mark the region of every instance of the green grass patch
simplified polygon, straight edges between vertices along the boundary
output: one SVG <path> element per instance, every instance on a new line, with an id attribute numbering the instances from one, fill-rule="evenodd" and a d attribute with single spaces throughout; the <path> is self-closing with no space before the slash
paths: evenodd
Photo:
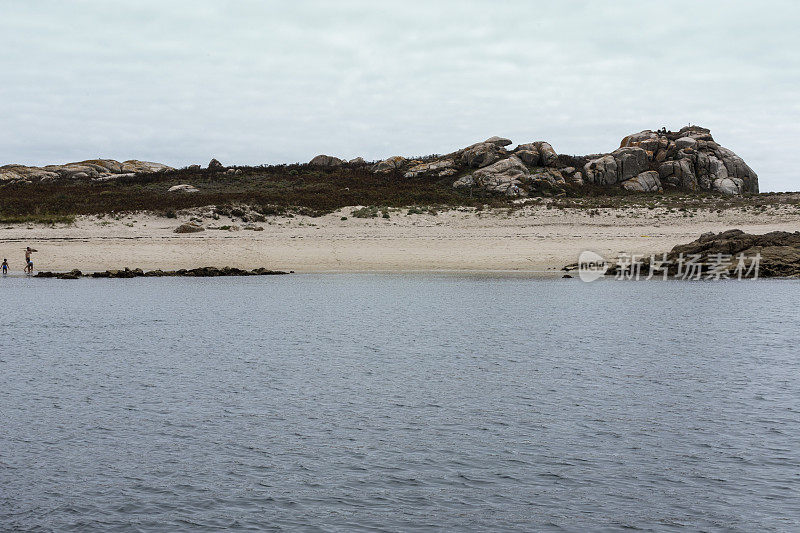
<path id="1" fill-rule="evenodd" d="M 8 214 L 0 213 L 0 223 L 5 224 L 23 224 L 28 223 L 52 225 L 55 224 L 74 224 L 76 217 L 75 215 L 55 214 Z"/>

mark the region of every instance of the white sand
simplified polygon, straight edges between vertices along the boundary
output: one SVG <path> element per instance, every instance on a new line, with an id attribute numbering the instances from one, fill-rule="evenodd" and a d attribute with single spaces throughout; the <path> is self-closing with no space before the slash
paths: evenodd
<path id="1" fill-rule="evenodd" d="M 145 214 L 128 215 L 121 219 L 83 217 L 71 226 L 16 225 L 0 227 L 0 256 L 8 258 L 13 272 L 23 269 L 23 248 L 29 245 L 39 250 L 34 256 L 36 269 L 61 271 L 77 268 L 87 272 L 117 268 L 174 269 L 204 266 L 261 267 L 307 272 L 406 271 L 488 271 L 557 272 L 562 266 L 576 262 L 579 252 L 591 249 L 612 260 L 621 252 L 646 254 L 667 251 L 677 244 L 690 242 L 704 232 L 738 228 L 751 233 L 800 229 L 800 211 L 793 207 L 773 207 L 764 212 L 729 210 L 722 214 L 699 210 L 693 218 L 659 209 L 606 209 L 593 218 L 586 209 L 548 209 L 544 206 L 529 206 L 510 215 L 506 209 L 477 213 L 471 209 L 445 211 L 435 215 L 406 215 L 407 210 L 392 210 L 390 218 L 358 219 L 351 217 L 352 207 L 323 217 L 270 217 L 261 232 L 213 230 L 192 234 L 174 234 L 173 229 L 189 218 L 167 219 Z M 243 223 L 209 218 L 202 220 L 206 227 Z"/>

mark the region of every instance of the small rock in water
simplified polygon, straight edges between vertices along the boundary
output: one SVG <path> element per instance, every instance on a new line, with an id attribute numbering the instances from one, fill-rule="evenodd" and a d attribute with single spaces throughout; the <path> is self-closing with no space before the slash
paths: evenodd
<path id="1" fill-rule="evenodd" d="M 287 274 L 287 272 L 268 269 L 261 267 L 249 271 L 228 266 L 220 268 L 216 267 L 202 267 L 190 269 L 182 269 L 175 271 L 154 270 L 145 272 L 140 268 L 131 269 L 127 267 L 123 269 L 109 270 L 91 273 L 86 275 L 87 277 L 96 278 L 130 279 L 140 277 L 207 277 L 230 276 L 249 276 L 278 275 Z M 83 277 L 83 273 L 79 270 L 75 269 L 69 272 L 63 273 L 44 271 L 37 273 L 34 277 L 40 278 L 77 279 Z"/>

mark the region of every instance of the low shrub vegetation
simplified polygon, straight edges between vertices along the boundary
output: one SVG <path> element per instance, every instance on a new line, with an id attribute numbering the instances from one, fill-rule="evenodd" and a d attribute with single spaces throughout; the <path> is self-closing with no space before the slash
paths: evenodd
<path id="1" fill-rule="evenodd" d="M 134 175 L 102 182 L 65 180 L 43 183 L 12 183 L 0 185 L 0 223 L 71 223 L 77 215 L 112 215 L 140 211 L 148 211 L 174 218 L 180 209 L 216 205 L 215 215 L 240 218 L 246 214 L 254 222 L 263 222 L 267 216 L 291 216 L 295 214 L 315 217 L 352 205 L 372 206 L 357 210 L 352 216 L 358 218 L 389 217 L 389 208 L 408 208 L 407 214 L 436 214 L 439 209 L 458 207 L 472 207 L 476 210 L 514 206 L 513 199 L 473 191 L 465 192 L 452 188 L 454 177 L 405 179 L 400 173 L 374 174 L 366 166 L 346 165 L 331 169 L 322 169 L 297 164 L 253 167 L 236 167 L 241 173 L 227 174 L 198 169 L 178 169 L 166 172 Z M 669 191 L 659 195 L 633 193 L 620 189 L 588 185 L 581 187 L 569 186 L 565 196 L 546 200 L 555 208 L 595 209 L 640 207 L 725 209 L 751 207 L 757 208 L 779 204 L 800 207 L 799 195 L 774 193 L 728 197 L 716 194 Z M 170 187 L 179 184 L 190 184 L 200 189 L 194 193 L 167 192 Z M 569 159 L 576 165 L 582 161 Z M 543 201 L 532 198 L 528 202 Z"/>

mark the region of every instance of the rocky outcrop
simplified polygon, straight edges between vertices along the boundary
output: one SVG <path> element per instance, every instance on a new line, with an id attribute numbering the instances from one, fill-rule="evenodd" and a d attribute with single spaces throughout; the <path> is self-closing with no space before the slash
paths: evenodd
<path id="1" fill-rule="evenodd" d="M 566 182 L 574 186 L 581 186 L 584 184 L 584 180 L 582 174 L 580 170 L 570 166 L 571 167 L 565 167 L 559 170 L 562 176 L 563 176 Z"/>
<path id="2" fill-rule="evenodd" d="M 345 162 L 341 159 L 336 157 L 325 155 L 317 155 L 308 163 L 312 166 L 327 167 L 329 168 L 342 166 L 341 165 Z"/>
<path id="3" fill-rule="evenodd" d="M 392 172 L 396 170 L 401 170 L 406 163 L 406 159 L 400 156 L 394 156 L 381 161 L 372 167 L 372 171 L 375 173 L 388 173 Z"/>
<path id="4" fill-rule="evenodd" d="M 522 186 L 524 181 L 530 179 L 530 172 L 523 162 L 514 155 L 506 159 L 496 162 L 461 178 L 452 185 L 456 188 L 478 188 L 485 191 L 513 197 L 518 196 L 528 196 Z"/>
<path id="5" fill-rule="evenodd" d="M 473 144 L 457 151 L 425 161 L 409 161 L 398 156 L 380 162 L 372 167 L 373 172 L 384 173 L 403 171 L 403 177 L 410 179 L 436 179 L 452 176 L 462 175 L 453 184 L 454 188 L 511 196 L 526 196 L 529 191 L 537 192 L 541 189 L 549 190 L 567 185 L 564 176 L 555 167 L 557 163 L 558 155 L 549 143 L 542 141 L 520 145 L 511 153 L 505 148 L 513 142 L 509 139 L 497 136 L 493 136 L 481 142 Z M 576 168 L 570 168 L 570 183 L 582 183 L 582 177 L 578 174 L 575 178 Z M 549 167 L 554 171 L 547 174 L 545 167 Z"/>
<path id="6" fill-rule="evenodd" d="M 692 163 L 687 159 L 673 161 L 666 161 L 660 164 L 658 168 L 659 176 L 663 183 L 673 187 L 693 191 L 697 190 L 697 179 Z"/>
<path id="7" fill-rule="evenodd" d="M 548 168 L 536 172 L 532 172 L 530 178 L 531 182 L 535 183 L 538 181 L 545 181 L 553 185 L 566 185 L 566 180 L 562 171 L 552 168 Z"/>
<path id="8" fill-rule="evenodd" d="M 424 176 L 430 176 L 443 177 L 453 175 L 457 173 L 456 164 L 453 159 L 441 159 L 427 163 L 422 163 L 412 166 L 403 176 L 407 178 L 414 178 Z"/>
<path id="9" fill-rule="evenodd" d="M 638 193 L 660 193 L 668 189 L 719 192 L 726 194 L 758 193 L 757 175 L 733 152 L 717 144 L 707 129 L 691 125 L 675 132 L 645 130 L 625 137 L 617 150 L 610 153 L 585 156 L 560 156 L 548 142 L 540 141 L 520 144 L 511 151 L 506 148 L 512 144 L 511 139 L 495 136 L 445 155 L 430 157 L 423 161 L 408 160 L 396 155 L 371 166 L 372 172 L 381 174 L 400 173 L 406 179 L 437 179 L 454 176 L 454 188 L 484 191 L 489 194 L 518 195 L 534 194 L 555 195 L 589 184 L 604 187 L 615 187 Z"/>
<path id="10" fill-rule="evenodd" d="M 531 143 L 521 144 L 514 150 L 514 154 L 527 164 L 534 166 L 551 166 L 557 161 L 557 154 L 553 148 L 549 143 L 542 141 Z"/>
<path id="11" fill-rule="evenodd" d="M 461 150 L 455 154 L 455 159 L 465 166 L 472 168 L 481 168 L 490 165 L 507 156 L 507 152 L 502 145 L 492 142 L 483 142 L 472 145 Z"/>
<path id="12" fill-rule="evenodd" d="M 735 153 L 715 142 L 709 130 L 698 126 L 683 127 L 679 132 L 653 131 L 647 130 L 625 137 L 621 143 L 621 148 L 635 147 L 644 150 L 649 170 L 656 170 L 664 186 L 693 191 L 715 191 L 727 194 L 757 193 L 759 189 L 757 174 Z"/>
<path id="13" fill-rule="evenodd" d="M 586 182 L 602 185 L 612 185 L 618 183 L 623 183 L 628 180 L 635 178 L 641 173 L 648 170 L 647 154 L 644 149 L 637 147 L 624 147 L 597 159 L 588 162 L 584 167 L 584 174 Z"/>
<path id="14" fill-rule="evenodd" d="M 581 187 L 612 187 L 638 193 L 658 193 L 671 189 L 717 192 L 725 194 L 757 193 L 759 189 L 757 175 L 739 156 L 715 142 L 709 130 L 691 125 L 676 132 L 645 130 L 625 137 L 614 152 L 582 156 L 559 155 L 549 143 L 542 141 L 523 143 L 510 150 L 511 139 L 495 136 L 445 155 L 428 156 L 420 160 L 409 160 L 399 156 L 390 157 L 370 166 L 360 157 L 349 161 L 326 155 L 318 155 L 309 162 L 310 166 L 321 168 L 342 168 L 356 172 L 367 168 L 375 174 L 407 179 L 447 179 L 456 188 L 492 194 L 523 196 L 532 194 L 559 195 L 577 191 Z M 15 165 L 0 167 L 0 183 L 23 181 L 32 182 L 66 179 L 101 180 L 147 172 L 157 172 L 171 168 L 164 165 L 139 161 L 120 162 L 100 159 L 38 168 Z M 221 176 L 238 175 L 243 171 L 236 167 L 227 169 L 214 159 L 205 171 L 196 166 L 186 169 L 195 172 L 206 172 Z M 185 184 L 171 188 L 170 192 L 194 192 L 192 187 Z M 195 178 L 185 177 L 179 179 L 190 181 Z"/>
<path id="15" fill-rule="evenodd" d="M 639 174 L 634 178 L 624 181 L 622 185 L 627 190 L 637 192 L 663 192 L 662 184 L 659 178 L 658 172 L 652 171 L 647 171 Z"/>
<path id="16" fill-rule="evenodd" d="M 616 183 L 618 178 L 618 164 L 616 159 L 611 155 L 605 155 L 589 162 L 584 166 L 583 173 L 586 182 L 601 185 L 612 185 Z"/>
<path id="17" fill-rule="evenodd" d="M 172 167 L 158 163 L 134 160 L 130 160 L 122 162 L 106 159 L 97 159 L 59 165 L 50 165 L 42 167 L 38 167 L 19 165 L 8 165 L 0 167 L 0 183 L 23 182 L 31 183 L 56 181 L 61 179 L 68 180 L 89 180 L 100 181 L 143 173 L 151 173 L 172 170 Z"/>
<path id="18" fill-rule="evenodd" d="M 508 157 L 508 153 L 504 147 L 513 144 L 511 140 L 497 136 L 493 136 L 482 142 L 471 145 L 448 156 L 462 165 L 471 168 L 481 168 L 492 164 L 501 159 Z"/>

